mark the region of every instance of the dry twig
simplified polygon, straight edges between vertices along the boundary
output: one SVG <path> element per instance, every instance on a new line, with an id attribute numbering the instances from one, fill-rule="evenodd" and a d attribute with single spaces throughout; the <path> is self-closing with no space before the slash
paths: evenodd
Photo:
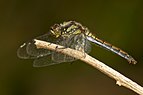
<path id="1" fill-rule="evenodd" d="M 77 59 L 79 59 L 94 67 L 102 72 L 108 76 L 116 80 L 116 84 L 120 85 L 118 86 L 123 86 L 130 89 L 131 90 L 139 94 L 139 95 L 143 95 L 143 87 L 142 87 L 128 78 L 116 71 L 110 67 L 101 62 L 94 58 L 82 52 L 68 48 L 63 48 L 63 46 L 58 45 L 51 43 L 43 41 L 37 40 L 35 39 L 36 42 L 35 43 L 37 47 L 38 48 L 42 48 L 51 50 L 61 53 L 71 56 Z M 58 48 L 55 47 L 59 46 L 58 47 Z M 59 48 L 61 49 L 58 49 Z"/>

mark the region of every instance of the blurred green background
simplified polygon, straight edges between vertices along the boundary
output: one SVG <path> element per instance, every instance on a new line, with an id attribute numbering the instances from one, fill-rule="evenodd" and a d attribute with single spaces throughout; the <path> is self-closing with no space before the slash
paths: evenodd
<path id="1" fill-rule="evenodd" d="M 143 0 L 83 0 L 19 0 L 1 0 L 0 3 L 0 43 L 1 43 L 0 48 L 0 95 L 99 95 L 137 95 L 136 93 L 123 87 L 120 87 L 115 84 L 115 80 L 113 80 L 94 68 L 80 61 L 73 62 L 72 64 L 66 63 L 61 64 L 53 66 L 41 68 L 32 68 L 32 60 L 22 60 L 17 57 L 16 52 L 19 46 L 23 43 L 35 37 L 43 34 L 49 31 L 51 25 L 65 21 L 72 20 L 78 21 L 89 28 L 92 33 L 96 34 L 100 38 L 107 41 L 120 48 L 126 51 L 134 57 L 138 62 L 136 65 L 128 64 L 128 62 L 122 58 L 112 53 L 100 48 L 95 45 L 92 46 L 92 52 L 89 54 L 100 60 L 133 80 L 139 84 L 143 86 L 143 34 Z"/>

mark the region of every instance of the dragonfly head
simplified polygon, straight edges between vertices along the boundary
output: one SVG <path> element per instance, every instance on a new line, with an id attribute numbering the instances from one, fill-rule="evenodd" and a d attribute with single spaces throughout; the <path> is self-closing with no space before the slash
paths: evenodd
<path id="1" fill-rule="evenodd" d="M 58 24 L 54 24 L 51 28 L 50 32 L 54 35 L 56 36 L 57 39 L 61 34 L 60 27 L 62 27 Z"/>
<path id="2" fill-rule="evenodd" d="M 69 22 L 64 22 L 60 24 L 56 24 L 51 27 L 51 33 L 57 37 L 55 38 L 61 37 L 59 36 L 66 37 L 67 37 L 74 34 L 75 35 L 82 33 L 85 33 L 88 29 L 80 24 L 80 23 L 73 21 L 67 21 Z"/>

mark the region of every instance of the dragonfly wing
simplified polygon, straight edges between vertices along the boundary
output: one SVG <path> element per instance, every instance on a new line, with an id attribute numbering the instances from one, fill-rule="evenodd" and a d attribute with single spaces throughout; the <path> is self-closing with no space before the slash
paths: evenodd
<path id="1" fill-rule="evenodd" d="M 28 55 L 37 57 L 41 57 L 51 54 L 51 51 L 46 49 L 39 48 L 38 49 L 34 43 L 34 40 L 33 42 L 29 42 L 27 45 L 26 50 Z"/>
<path id="2" fill-rule="evenodd" d="M 91 45 L 89 41 L 86 39 L 85 40 L 85 51 L 87 54 L 90 53 L 91 49 Z"/>
<path id="3" fill-rule="evenodd" d="M 43 67 L 56 64 L 60 64 L 58 63 L 57 63 L 51 60 L 51 55 L 47 55 L 49 56 L 45 56 L 40 58 L 35 59 L 34 62 L 33 67 Z"/>
<path id="4" fill-rule="evenodd" d="M 36 39 L 44 41 L 46 41 L 54 43 L 56 41 L 55 37 L 50 33 L 52 32 L 47 32 L 46 34 L 39 36 L 34 39 Z"/>
<path id="5" fill-rule="evenodd" d="M 76 60 L 76 59 L 67 55 L 55 52 L 53 52 L 52 56 L 52 60 L 55 62 L 59 63 L 66 62 L 71 62 L 75 60 Z"/>
<path id="6" fill-rule="evenodd" d="M 91 47 L 89 41 L 85 38 L 84 34 L 79 34 L 81 35 L 75 35 L 71 36 L 66 39 L 61 40 L 63 41 L 58 41 L 60 42 L 56 44 L 58 44 L 66 47 L 81 51 L 84 53 L 84 52 L 89 53 L 91 49 Z M 53 52 L 52 55 L 52 59 L 53 61 L 62 63 L 63 62 L 71 62 L 77 60 L 76 58 L 70 57 L 70 56 L 59 53 Z"/>
<path id="7" fill-rule="evenodd" d="M 62 63 L 63 62 L 71 62 L 76 60 L 76 59 L 67 55 L 55 52 L 53 52 L 52 55 L 52 60 L 56 62 Z M 71 47 L 73 41 L 72 37 L 69 37 L 67 38 L 58 39 L 56 43 L 56 44 L 64 46 L 66 48 Z M 73 46 L 72 48 L 74 48 Z M 60 49 L 60 48 L 59 47 L 59 49 Z"/>
<path id="8" fill-rule="evenodd" d="M 47 55 L 51 54 L 51 51 L 46 49 L 42 49 L 42 48 L 37 49 L 36 45 L 34 43 L 36 42 L 32 41 L 30 42 L 29 42 L 26 49 L 27 49 L 27 53 L 32 56 L 42 57 Z M 54 38 L 53 37 L 50 33 L 50 32 L 47 33 L 41 36 L 34 38 L 36 39 L 44 41 L 53 42 L 54 42 Z"/>
<path id="9" fill-rule="evenodd" d="M 78 34 L 80 35 L 76 35 L 71 39 L 74 39 L 72 43 L 71 41 L 71 45 L 69 47 L 74 49 L 80 51 L 88 53 L 91 51 L 91 44 L 90 43 L 86 38 L 84 34 Z"/>
<path id="10" fill-rule="evenodd" d="M 46 49 L 37 49 L 36 45 L 35 45 L 33 40 L 28 42 L 27 42 L 20 46 L 20 47 L 17 52 L 18 57 L 24 59 L 31 59 L 45 56 L 51 54 L 51 51 Z M 53 40 L 53 36 L 49 33 L 47 33 L 43 35 L 35 38 L 36 39 L 42 40 L 45 41 L 53 42 L 56 40 Z"/>
<path id="11" fill-rule="evenodd" d="M 20 46 L 20 49 L 19 47 L 17 51 L 17 55 L 19 58 L 26 59 L 32 59 L 37 57 L 32 56 L 27 53 L 26 48 L 28 43 L 24 43 L 24 44 Z"/>

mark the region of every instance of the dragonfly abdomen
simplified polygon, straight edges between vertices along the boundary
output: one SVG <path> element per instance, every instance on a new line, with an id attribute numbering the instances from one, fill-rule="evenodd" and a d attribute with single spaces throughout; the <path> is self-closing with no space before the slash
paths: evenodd
<path id="1" fill-rule="evenodd" d="M 95 37 L 96 36 L 87 36 L 87 39 L 101 47 L 102 47 L 108 50 L 113 52 L 114 53 L 124 58 L 130 63 L 136 64 L 137 63 L 135 59 L 127 53 L 119 48 L 116 47 L 111 44 L 100 39 Z"/>

